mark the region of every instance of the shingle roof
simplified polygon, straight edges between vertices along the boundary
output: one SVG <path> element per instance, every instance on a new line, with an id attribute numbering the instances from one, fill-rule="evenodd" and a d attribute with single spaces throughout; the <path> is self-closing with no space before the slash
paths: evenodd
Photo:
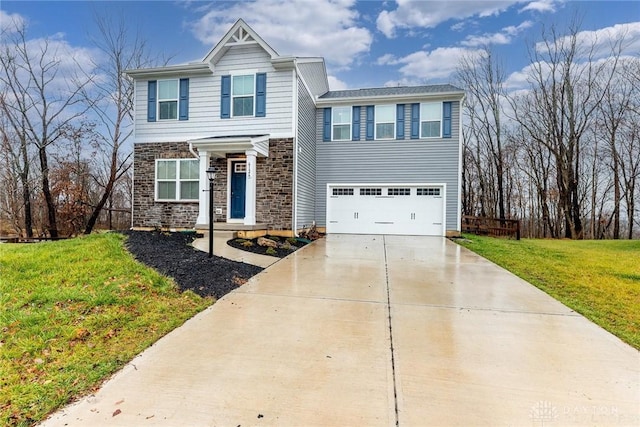
<path id="1" fill-rule="evenodd" d="M 329 91 L 318 98 L 323 99 L 333 99 L 359 97 L 399 96 L 405 95 L 428 94 L 454 92 L 463 92 L 463 90 L 450 84 L 440 84 L 438 85 L 411 86 L 368 88 L 352 90 Z"/>

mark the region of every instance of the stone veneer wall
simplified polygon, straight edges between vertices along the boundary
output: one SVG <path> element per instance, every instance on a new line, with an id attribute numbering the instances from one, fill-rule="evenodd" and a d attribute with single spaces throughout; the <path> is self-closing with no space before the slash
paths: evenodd
<path id="1" fill-rule="evenodd" d="M 281 230 L 292 230 L 293 196 L 293 138 L 269 140 L 269 158 L 257 158 L 256 206 L 257 222 L 269 224 L 270 229 Z"/>
<path id="2" fill-rule="evenodd" d="M 198 202 L 154 202 L 155 186 L 155 158 L 193 158 L 186 143 L 142 143 L 134 145 L 134 194 L 133 227 L 194 228 L 198 215 Z M 269 158 L 257 157 L 256 208 L 256 222 L 267 224 L 270 230 L 290 230 L 292 226 L 293 192 L 293 138 L 271 139 L 269 143 Z M 222 214 L 217 214 L 214 220 L 225 222 L 227 213 L 227 158 L 210 160 L 217 170 L 214 186 L 214 201 L 215 207 L 222 210 Z M 244 158 L 240 155 L 229 154 L 230 158 Z"/>
<path id="3" fill-rule="evenodd" d="M 198 214 L 198 202 L 155 202 L 155 159 L 185 159 L 194 158 L 193 154 L 189 151 L 187 143 L 141 143 L 134 145 L 133 218 L 131 224 L 135 227 L 188 228 L 194 227 Z"/>

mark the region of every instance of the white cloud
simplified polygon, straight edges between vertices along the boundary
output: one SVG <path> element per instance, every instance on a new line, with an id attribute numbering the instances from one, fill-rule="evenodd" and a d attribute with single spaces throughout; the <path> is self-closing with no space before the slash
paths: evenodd
<path id="1" fill-rule="evenodd" d="M 402 81 L 410 82 L 419 81 L 423 83 L 427 81 L 431 82 L 436 81 L 448 81 L 452 79 L 458 65 L 461 57 L 476 54 L 478 50 L 459 47 L 443 47 L 430 51 L 418 51 L 401 58 L 395 58 L 387 64 L 403 64 L 399 70 L 403 77 Z"/>
<path id="2" fill-rule="evenodd" d="M 10 14 L 0 9 L 0 31 L 4 33 L 15 33 L 17 29 L 22 27 L 26 25 L 27 21 L 24 17 L 16 13 Z"/>
<path id="3" fill-rule="evenodd" d="M 617 24 L 613 26 L 591 31 L 581 31 L 576 34 L 576 40 L 580 55 L 577 59 L 585 59 L 593 47 L 593 54 L 595 58 L 600 58 L 610 56 L 612 52 L 612 48 L 617 42 L 622 41 L 622 54 L 637 55 L 640 51 L 640 22 L 630 22 L 632 23 Z M 558 39 L 558 46 L 568 45 L 571 41 L 571 37 L 567 36 Z M 546 47 L 544 42 L 538 42 L 536 45 L 536 50 L 541 53 L 545 53 Z"/>
<path id="4" fill-rule="evenodd" d="M 385 10 L 380 13 L 377 19 L 377 27 L 387 38 L 394 38 L 398 29 L 410 29 L 418 27 L 427 28 L 432 28 L 451 19 L 461 20 L 475 16 L 480 17 L 486 17 L 496 15 L 506 10 L 514 4 L 523 2 L 523 0 L 463 1 L 439 1 L 435 2 L 402 0 L 396 0 L 397 7 L 393 10 Z"/>
<path id="5" fill-rule="evenodd" d="M 384 54 L 376 60 L 377 65 L 393 65 L 398 63 L 396 57 L 392 54 Z"/>
<path id="6" fill-rule="evenodd" d="M 556 4 L 559 2 L 556 0 L 539 0 L 537 1 L 533 1 L 529 3 L 519 11 L 522 12 L 526 11 L 547 12 L 556 12 Z"/>
<path id="7" fill-rule="evenodd" d="M 493 34 L 487 33 L 480 35 L 471 35 L 466 37 L 466 39 L 461 42 L 462 45 L 471 47 L 475 47 L 487 45 L 497 45 L 510 44 L 513 38 L 523 31 L 533 26 L 533 21 L 525 21 L 517 26 L 510 26 L 502 28 L 501 31 Z"/>
<path id="8" fill-rule="evenodd" d="M 328 63 L 340 68 L 347 68 L 363 54 L 369 51 L 372 41 L 372 35 L 367 28 L 358 25 L 359 14 L 355 9 L 355 0 L 317 0 L 313 1 L 301 0 L 260 0 L 253 2 L 230 2 L 221 7 L 218 2 L 197 21 L 190 24 L 193 33 L 197 39 L 213 47 L 240 16 L 280 54 L 303 56 L 323 56 Z"/>
<path id="9" fill-rule="evenodd" d="M 343 81 L 334 76 L 330 75 L 327 76 L 330 90 L 334 91 L 339 90 L 343 90 L 348 89 L 348 85 Z"/>

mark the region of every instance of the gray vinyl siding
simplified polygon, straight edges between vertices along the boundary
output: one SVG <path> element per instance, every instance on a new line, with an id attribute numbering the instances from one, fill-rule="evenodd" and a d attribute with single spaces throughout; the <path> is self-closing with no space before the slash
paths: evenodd
<path id="1" fill-rule="evenodd" d="M 459 130 L 460 102 L 452 101 L 452 138 L 410 139 L 411 113 L 411 104 L 405 104 L 405 140 L 390 140 L 366 141 L 366 109 L 361 107 L 361 141 L 322 141 L 323 131 L 323 108 L 317 108 L 316 121 L 317 142 L 316 147 L 316 219 L 319 226 L 326 226 L 326 211 L 327 183 L 351 183 L 355 184 L 380 183 L 446 183 L 446 230 L 459 230 L 458 215 L 459 160 Z"/>
<path id="2" fill-rule="evenodd" d="M 319 62 L 314 62 L 312 63 L 302 63 L 298 64 L 298 68 L 304 80 L 308 86 L 313 96 L 317 96 L 325 94 L 329 89 L 327 84 L 327 80 L 325 72 L 324 64 Z"/>
<path id="3" fill-rule="evenodd" d="M 315 107 L 312 99 L 301 79 L 298 78 L 298 129 L 297 142 L 298 140 L 297 167 L 296 201 L 297 205 L 297 228 L 310 225 L 315 219 L 315 196 L 316 150 Z"/>

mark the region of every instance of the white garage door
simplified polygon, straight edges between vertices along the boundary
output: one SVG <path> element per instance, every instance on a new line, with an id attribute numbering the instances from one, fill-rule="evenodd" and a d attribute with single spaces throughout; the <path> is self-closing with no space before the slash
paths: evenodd
<path id="1" fill-rule="evenodd" d="M 327 233 L 377 234 L 420 235 L 444 235 L 444 185 L 351 185 L 329 184 L 327 198 Z"/>

